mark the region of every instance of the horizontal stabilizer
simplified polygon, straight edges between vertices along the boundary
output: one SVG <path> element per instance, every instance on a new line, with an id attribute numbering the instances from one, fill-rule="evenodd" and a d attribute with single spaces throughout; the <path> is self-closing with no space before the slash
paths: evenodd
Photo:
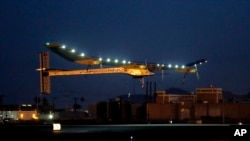
<path id="1" fill-rule="evenodd" d="M 201 60 L 197 60 L 197 61 L 186 64 L 186 66 L 190 67 L 198 65 L 200 65 L 207 62 L 207 60 L 205 59 L 199 59 Z"/>

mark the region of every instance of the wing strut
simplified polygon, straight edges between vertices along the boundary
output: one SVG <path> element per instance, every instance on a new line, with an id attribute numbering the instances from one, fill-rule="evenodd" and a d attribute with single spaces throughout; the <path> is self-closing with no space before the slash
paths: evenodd
<path id="1" fill-rule="evenodd" d="M 141 88 L 144 88 L 144 77 L 142 77 L 141 79 L 140 77 L 141 84 Z"/>

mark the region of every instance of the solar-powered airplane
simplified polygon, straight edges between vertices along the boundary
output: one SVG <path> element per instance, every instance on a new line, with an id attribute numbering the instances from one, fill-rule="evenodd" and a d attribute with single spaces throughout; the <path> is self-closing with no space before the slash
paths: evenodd
<path id="1" fill-rule="evenodd" d="M 78 53 L 75 49 L 71 49 L 62 44 L 56 43 L 51 43 L 47 42 L 44 46 L 56 54 L 69 61 L 77 63 L 82 65 L 86 65 L 87 69 L 74 70 L 54 69 L 49 68 L 49 56 L 47 52 L 40 53 L 40 68 L 36 69 L 40 71 L 40 76 L 41 92 L 46 94 L 50 93 L 50 77 L 55 76 L 81 75 L 100 74 L 113 74 L 118 73 L 123 74 L 127 74 L 135 78 L 140 78 L 142 83 L 142 88 L 144 85 L 144 77 L 156 75 L 157 71 L 161 71 L 163 75 L 163 70 L 174 70 L 181 73 L 184 73 L 184 79 L 187 74 L 196 73 L 198 78 L 198 71 L 197 66 L 207 62 L 207 59 L 201 59 L 181 66 L 168 64 L 149 63 L 133 61 L 121 60 L 108 58 L 94 57 L 90 57 L 83 53 Z M 89 66 L 100 66 L 93 68 L 89 68 Z"/>

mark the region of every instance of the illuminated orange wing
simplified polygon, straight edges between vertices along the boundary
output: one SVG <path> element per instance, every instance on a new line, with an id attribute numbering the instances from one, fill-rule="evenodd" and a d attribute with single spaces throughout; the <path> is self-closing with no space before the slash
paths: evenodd
<path id="1" fill-rule="evenodd" d="M 132 61 L 124 61 L 126 60 L 119 61 L 118 59 L 114 59 L 106 58 L 106 59 L 95 57 L 91 57 L 87 56 L 83 53 L 79 53 L 74 50 L 75 49 L 70 49 L 65 46 L 58 43 L 46 43 L 45 46 L 53 52 L 67 60 L 70 61 L 83 65 L 103 65 L 117 67 L 122 67 L 126 69 L 132 69 L 147 70 L 152 72 L 156 71 L 167 70 L 174 70 L 181 73 L 193 73 L 197 72 L 196 66 L 208 61 L 205 59 L 201 59 L 194 62 L 188 63 L 189 64 L 178 66 L 180 65 L 174 65 L 168 64 L 168 65 L 153 63 L 148 63 Z"/>

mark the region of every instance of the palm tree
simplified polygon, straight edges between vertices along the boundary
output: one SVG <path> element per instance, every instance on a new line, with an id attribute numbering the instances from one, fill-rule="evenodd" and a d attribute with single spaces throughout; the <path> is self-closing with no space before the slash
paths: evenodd
<path id="1" fill-rule="evenodd" d="M 74 104 L 73 107 L 75 112 L 78 110 L 76 109 L 81 109 L 81 104 L 80 106 L 77 102 L 77 98 L 75 96 L 74 100 Z"/>
<path id="2" fill-rule="evenodd" d="M 84 97 L 81 97 L 80 100 L 82 103 L 86 100 L 85 99 Z"/>

